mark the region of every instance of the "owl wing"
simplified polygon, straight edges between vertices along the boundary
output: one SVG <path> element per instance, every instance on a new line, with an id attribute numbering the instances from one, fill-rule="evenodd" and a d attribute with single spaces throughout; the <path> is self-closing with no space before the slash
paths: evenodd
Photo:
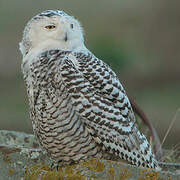
<path id="1" fill-rule="evenodd" d="M 134 115 L 132 111 L 131 105 L 125 91 L 120 82 L 117 76 L 107 64 L 106 64 L 101 60 L 95 57 L 92 53 L 88 52 L 84 53 L 80 52 L 78 53 L 74 53 L 75 58 L 76 56 L 77 66 L 76 66 L 78 69 L 82 74 L 90 83 L 95 89 L 98 93 L 105 97 L 115 104 L 119 109 L 123 117 L 130 121 L 135 121 L 135 119 Z"/>
<path id="2" fill-rule="evenodd" d="M 77 112 L 83 121 L 89 132 L 94 138 L 96 142 L 104 146 L 107 151 L 113 154 L 115 154 L 121 158 L 131 162 L 133 164 L 145 166 L 154 168 L 156 165 L 156 160 L 155 160 L 149 144 L 147 140 L 143 134 L 139 132 L 136 126 L 134 115 L 131 108 L 130 104 L 125 92 L 115 74 L 110 68 L 101 61 L 96 59 L 96 64 L 100 64 L 101 71 L 96 69 L 93 65 L 94 62 L 89 62 L 93 64 L 86 64 L 85 64 L 83 58 L 77 57 L 78 54 L 70 54 L 65 58 L 64 58 L 59 67 L 59 73 L 68 93 L 71 94 L 71 101 Z M 100 73 L 98 74 L 98 70 Z"/>

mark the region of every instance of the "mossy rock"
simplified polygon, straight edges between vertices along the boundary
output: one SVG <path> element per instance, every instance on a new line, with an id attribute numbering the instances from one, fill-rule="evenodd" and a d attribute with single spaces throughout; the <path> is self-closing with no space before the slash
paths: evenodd
<path id="1" fill-rule="evenodd" d="M 0 175 L 1 175 L 0 179 L 7 180 L 5 179 L 14 180 L 18 180 L 22 179 L 29 180 L 35 180 L 39 179 L 48 180 L 73 179 L 77 180 L 94 179 L 108 179 L 112 180 L 116 179 L 125 180 L 125 179 L 130 180 L 136 179 L 141 180 L 154 180 L 158 179 L 167 180 L 173 179 L 172 180 L 180 179 L 180 174 L 173 172 L 164 171 L 158 172 L 154 171 L 151 169 L 145 169 L 137 167 L 120 162 L 98 159 L 91 159 L 87 161 L 72 165 L 61 167 L 57 170 L 55 169 L 51 170 L 50 167 L 51 162 L 46 154 L 42 152 L 35 140 L 33 135 L 18 132 L 8 131 L 0 131 Z"/>

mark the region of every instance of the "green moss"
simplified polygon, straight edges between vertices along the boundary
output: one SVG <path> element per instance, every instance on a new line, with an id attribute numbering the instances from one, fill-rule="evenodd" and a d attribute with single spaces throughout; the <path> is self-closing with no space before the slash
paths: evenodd
<path id="1" fill-rule="evenodd" d="M 115 162 L 111 161 L 106 161 L 105 160 L 106 164 L 104 164 L 104 161 L 99 159 L 95 158 L 85 162 L 80 162 L 79 164 L 64 166 L 66 167 L 60 167 L 58 171 L 56 169 L 52 170 L 47 166 L 42 164 L 40 165 L 34 165 L 30 167 L 26 168 L 25 175 L 25 180 L 35 180 L 39 179 L 48 180 L 61 180 L 65 179 L 69 180 L 73 179 L 76 180 L 84 180 L 88 178 L 92 180 L 94 179 L 98 179 L 99 176 L 104 177 L 110 180 L 118 179 L 125 180 L 131 179 L 133 177 L 134 170 L 130 168 L 123 168 Z M 144 169 L 139 171 L 137 168 L 138 176 L 138 180 L 155 180 L 160 179 L 161 175 L 160 172 L 156 172 L 151 169 Z M 10 170 L 9 173 L 11 174 L 14 172 Z M 170 176 L 168 180 L 171 180 Z"/>
<path id="2" fill-rule="evenodd" d="M 65 174 L 74 174 L 74 171 L 72 166 L 69 166 L 65 168 Z"/>
<path id="3" fill-rule="evenodd" d="M 73 170 L 73 166 L 68 166 L 64 168 L 65 167 L 59 168 L 58 172 L 56 169 L 52 170 L 50 170 L 50 168 L 44 165 L 35 165 L 31 167 L 28 167 L 25 172 L 25 180 L 35 180 L 39 178 L 45 180 L 60 180 L 65 178 L 70 180 L 71 179 L 84 180 L 85 178 L 85 177 L 81 175 L 78 171 Z"/>
<path id="4" fill-rule="evenodd" d="M 115 171 L 113 167 L 111 168 L 109 168 L 108 171 L 108 175 L 110 180 L 113 180 L 115 176 Z"/>
<path id="5" fill-rule="evenodd" d="M 81 173 L 79 169 L 78 169 L 76 165 L 71 165 L 64 167 L 60 167 L 58 171 L 56 169 L 52 170 L 50 170 L 50 168 L 44 165 L 33 165 L 35 166 L 28 167 L 25 172 L 25 180 L 30 180 L 28 179 L 34 180 L 38 178 L 41 178 L 45 180 L 49 180 L 64 179 L 64 178 L 69 179 L 76 179 L 81 180 L 85 179 L 85 176 L 81 175 Z M 80 166 L 88 168 L 88 170 L 95 172 L 103 172 L 105 168 L 104 165 L 104 163 L 97 159 L 91 159 L 91 160 L 84 162 L 82 162 L 79 164 Z M 94 173 L 91 177 L 92 179 L 96 177 L 96 176 Z"/>
<path id="6" fill-rule="evenodd" d="M 90 171 L 99 172 L 103 172 L 105 168 L 104 163 L 99 160 L 99 159 L 94 158 L 90 160 L 82 163 L 83 168 L 84 167 L 87 167 Z"/>
<path id="7" fill-rule="evenodd" d="M 143 169 L 145 170 L 141 170 L 140 173 L 141 177 L 138 178 L 138 180 L 158 180 L 160 176 L 160 172 L 155 172 L 151 170 L 153 169 Z"/>
<path id="8" fill-rule="evenodd" d="M 9 168 L 9 174 L 11 177 L 14 173 L 14 170 Z"/>
<path id="9" fill-rule="evenodd" d="M 125 168 L 121 169 L 121 172 L 119 173 L 119 177 L 121 180 L 125 180 L 130 178 L 131 176 L 132 178 L 132 171 L 127 168 Z"/>
<path id="10" fill-rule="evenodd" d="M 96 178 L 97 180 L 97 176 L 94 174 L 92 174 L 90 178 L 90 180 L 92 180 Z"/>

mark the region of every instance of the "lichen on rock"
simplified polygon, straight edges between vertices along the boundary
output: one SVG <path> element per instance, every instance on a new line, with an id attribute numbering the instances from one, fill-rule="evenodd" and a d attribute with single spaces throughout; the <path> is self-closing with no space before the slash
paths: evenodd
<path id="1" fill-rule="evenodd" d="M 113 179 L 131 180 L 135 179 L 142 180 L 171 179 L 176 180 L 180 179 L 180 175 L 172 172 L 163 171 L 161 172 L 157 172 L 151 169 L 145 169 L 137 167 L 120 162 L 99 159 L 93 158 L 89 160 L 72 165 L 61 167 L 57 170 L 55 169 L 51 170 L 50 166 L 49 166 L 51 162 L 46 154 L 39 148 L 37 143 L 33 135 L 17 132 L 1 130 L 0 133 L 0 169 L 1 179 L 19 180 L 20 179 L 32 180 L 41 179 L 45 180 L 74 179 L 82 180 L 89 179 Z"/>

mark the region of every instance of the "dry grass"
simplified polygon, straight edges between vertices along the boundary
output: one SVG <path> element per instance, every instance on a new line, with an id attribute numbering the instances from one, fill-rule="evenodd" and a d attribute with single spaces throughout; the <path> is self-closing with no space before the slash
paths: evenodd
<path id="1" fill-rule="evenodd" d="M 164 154 L 162 158 L 162 161 L 166 162 L 175 163 L 180 163 L 180 142 L 178 143 L 171 148 L 173 149 L 165 150 L 164 149 Z M 170 131 L 171 131 L 174 124 L 177 119 L 178 115 L 180 112 L 180 107 L 176 112 L 168 128 L 161 144 L 162 148 L 163 146 L 163 145 L 168 136 Z"/>

